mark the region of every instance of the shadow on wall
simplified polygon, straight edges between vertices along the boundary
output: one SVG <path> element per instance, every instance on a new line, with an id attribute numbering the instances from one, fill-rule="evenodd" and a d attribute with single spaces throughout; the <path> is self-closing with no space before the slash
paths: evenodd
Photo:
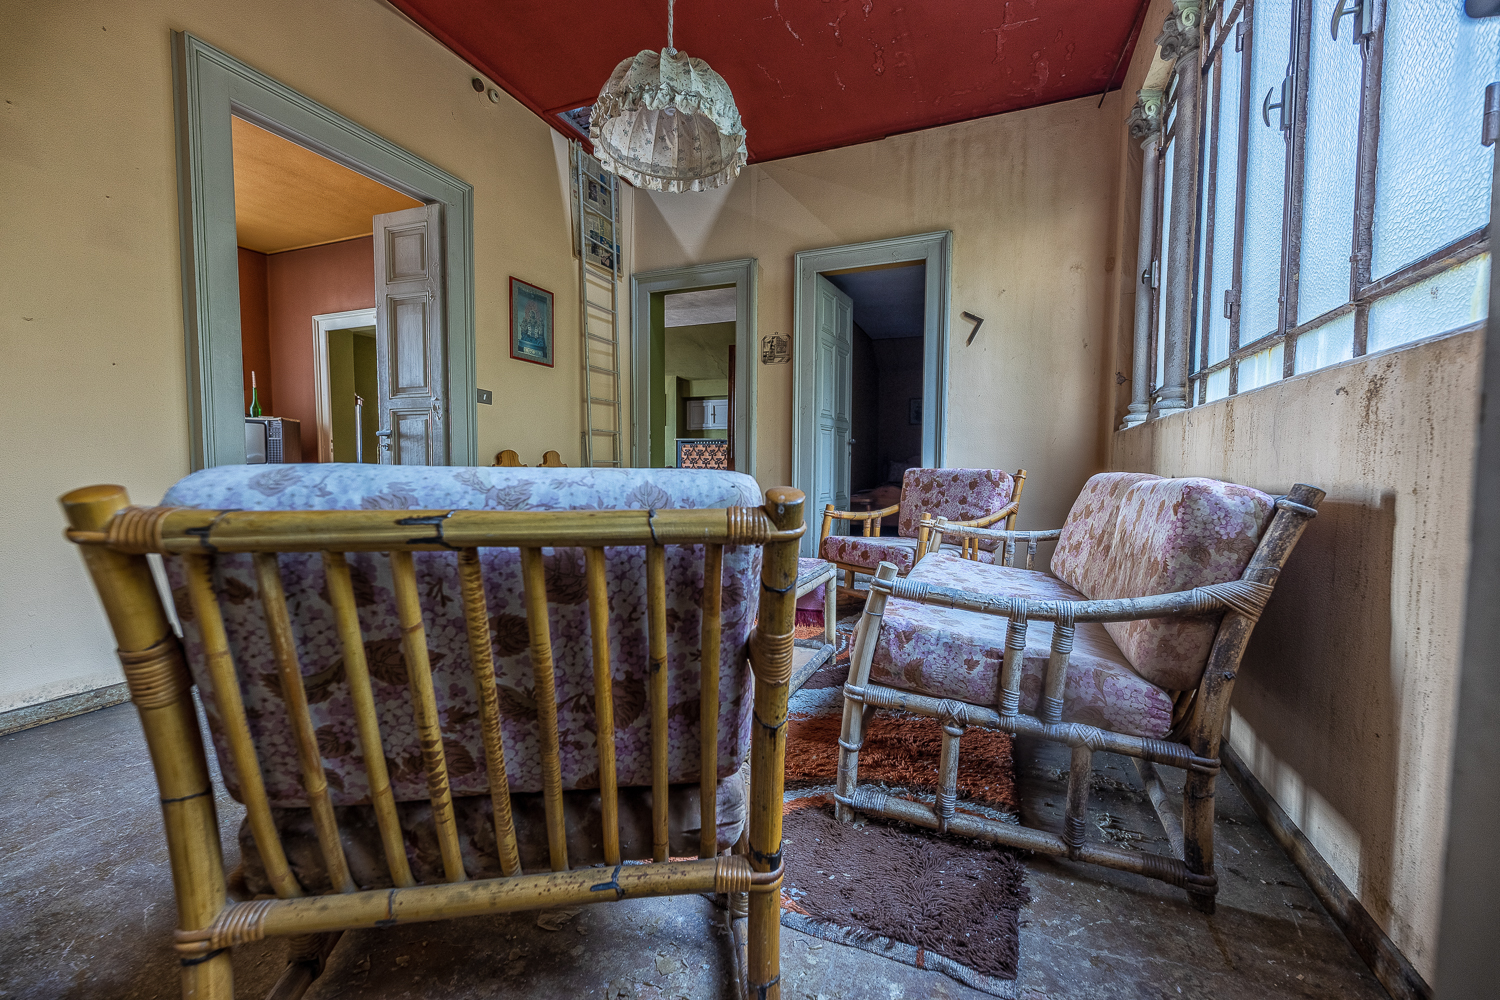
<path id="1" fill-rule="evenodd" d="M 1346 823 L 1359 856 L 1347 860 L 1358 868 L 1358 886 L 1350 884 L 1378 922 L 1390 927 L 1399 736 L 1391 664 L 1393 548 L 1396 519 L 1396 495 L 1385 491 L 1378 505 L 1326 500 L 1300 540 L 1249 643 L 1232 704 L 1256 736 L 1255 770 L 1305 832 L 1320 823 Z M 1328 859 L 1343 876 L 1351 872 L 1335 858 Z M 1276 758 L 1261 749 L 1275 746 Z"/>

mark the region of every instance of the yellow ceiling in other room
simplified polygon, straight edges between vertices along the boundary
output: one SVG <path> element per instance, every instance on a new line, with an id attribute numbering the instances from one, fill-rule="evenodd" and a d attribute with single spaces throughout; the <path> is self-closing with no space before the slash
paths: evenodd
<path id="1" fill-rule="evenodd" d="M 420 206 L 419 202 L 320 155 L 239 118 L 232 117 L 232 131 L 237 243 L 243 247 L 267 254 L 330 243 L 373 234 L 372 216 Z"/>

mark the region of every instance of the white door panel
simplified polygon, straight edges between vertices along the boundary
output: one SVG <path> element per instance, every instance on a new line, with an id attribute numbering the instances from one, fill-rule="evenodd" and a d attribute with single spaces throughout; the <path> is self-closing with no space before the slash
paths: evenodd
<path id="1" fill-rule="evenodd" d="M 814 513 L 831 503 L 839 510 L 849 509 L 849 456 L 852 403 L 851 386 L 852 342 L 852 299 L 819 274 L 816 278 L 816 410 L 818 423 L 814 452 Z"/>
<path id="2" fill-rule="evenodd" d="M 377 375 L 379 422 L 379 459 L 382 464 L 426 465 L 447 463 L 447 445 L 443 378 L 443 277 L 441 267 L 441 206 L 428 205 L 399 212 L 374 216 Z"/>

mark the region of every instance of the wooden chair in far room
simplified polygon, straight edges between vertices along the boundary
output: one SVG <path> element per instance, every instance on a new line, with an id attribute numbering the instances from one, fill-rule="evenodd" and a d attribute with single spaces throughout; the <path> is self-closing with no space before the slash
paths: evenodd
<path id="1" fill-rule="evenodd" d="M 873 511 L 837 511 L 831 503 L 824 508 L 818 555 L 845 572 L 845 587 L 853 587 L 855 573 L 874 574 L 881 562 L 891 562 L 904 577 L 927 551 L 922 519 L 942 517 L 959 526 L 987 527 L 1004 519 L 1013 530 L 1027 471 L 1021 468 L 1013 476 L 1001 470 L 912 468 L 905 471 L 900 500 L 896 505 Z M 959 548 L 960 555 L 983 562 L 991 562 L 996 544 L 991 540 L 963 539 Z M 863 522 L 861 535 L 835 535 L 833 529 L 835 521 Z M 898 536 L 881 536 L 881 519 L 898 514 Z"/>
<path id="2" fill-rule="evenodd" d="M 290 961 L 270 996 L 296 1000 L 319 974 L 343 930 L 654 896 L 726 895 L 737 972 L 752 998 L 777 995 L 783 766 L 803 497 L 795 489 L 760 490 L 744 474 L 669 470 L 592 470 L 565 484 L 502 470 L 366 466 L 359 480 L 331 480 L 325 466 L 216 466 L 178 482 L 159 507 L 132 507 L 121 486 L 88 486 L 60 502 L 107 614 L 156 773 L 178 909 L 175 943 L 184 998 L 232 1000 L 232 947 L 271 936 L 291 938 Z M 247 808 L 232 899 L 192 687 L 198 687 L 228 791 Z M 162 555 L 185 635 L 170 626 L 146 555 Z"/>
<path id="3" fill-rule="evenodd" d="M 515 451 L 508 448 L 497 453 L 495 457 L 494 467 L 525 467 L 520 461 L 520 455 Z"/>
<path id="4" fill-rule="evenodd" d="M 545 452 L 538 467 L 557 468 L 566 468 L 568 465 L 561 460 L 560 453 L 554 450 L 550 450 Z"/>
<path id="5" fill-rule="evenodd" d="M 1206 479 L 1167 479 L 1142 473 L 1105 473 L 1089 479 L 1061 530 L 1001 531 L 927 522 L 932 533 L 1000 541 L 1010 562 L 1025 545 L 1026 567 L 964 560 L 941 550 L 930 554 L 903 580 L 890 562 L 880 566 L 856 632 L 845 698 L 836 794 L 836 810 L 846 822 L 859 812 L 1152 877 L 1186 889 L 1195 907 L 1212 914 L 1218 885 L 1214 863 L 1214 787 L 1233 685 L 1246 644 L 1290 554 L 1325 493 L 1300 483 L 1287 496 L 1273 497 L 1248 487 Z M 1071 749 L 1062 832 L 999 822 L 962 810 L 957 785 L 959 742 L 969 726 L 1067 744 Z M 888 795 L 877 786 L 857 784 L 859 749 L 871 715 L 877 710 L 903 711 L 943 721 L 936 802 L 930 805 Z M 1086 838 L 1094 752 L 1107 751 L 1132 757 L 1173 853 L 1123 848 Z M 1165 765 L 1186 771 L 1178 811 L 1156 768 Z M 1051 574 L 1033 570 L 1037 541 L 1056 541 Z"/>

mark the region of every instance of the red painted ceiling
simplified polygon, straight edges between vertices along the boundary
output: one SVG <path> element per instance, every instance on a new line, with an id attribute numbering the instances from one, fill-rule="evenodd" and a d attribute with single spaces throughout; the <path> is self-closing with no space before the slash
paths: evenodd
<path id="1" fill-rule="evenodd" d="M 1144 0 L 679 0 L 675 12 L 675 45 L 690 55 L 705 59 L 730 85 L 744 121 L 751 161 L 761 161 L 870 141 L 891 135 L 1099 93 L 1118 86 L 1138 33 Z M 643 49 L 662 49 L 666 43 L 667 0 L 610 0 L 586 4 L 561 0 L 392 0 L 397 7 L 565 135 L 576 134 L 557 114 L 591 103 L 617 63 Z"/>

